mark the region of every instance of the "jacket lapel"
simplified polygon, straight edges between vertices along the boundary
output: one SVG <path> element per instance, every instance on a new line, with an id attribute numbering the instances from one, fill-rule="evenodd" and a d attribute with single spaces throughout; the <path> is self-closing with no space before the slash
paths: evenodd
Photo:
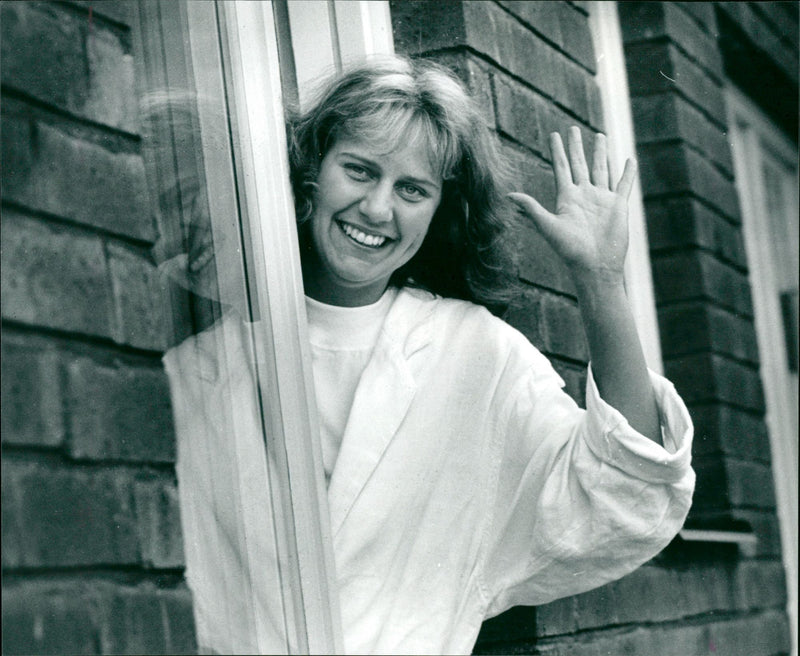
<path id="1" fill-rule="evenodd" d="M 418 293 L 401 290 L 387 317 L 372 356 L 359 382 L 328 491 L 333 537 L 339 532 L 350 511 L 378 465 L 385 451 L 409 410 L 417 388 L 417 378 L 424 361 L 423 351 L 430 342 L 430 321 L 433 303 L 424 303 Z"/>

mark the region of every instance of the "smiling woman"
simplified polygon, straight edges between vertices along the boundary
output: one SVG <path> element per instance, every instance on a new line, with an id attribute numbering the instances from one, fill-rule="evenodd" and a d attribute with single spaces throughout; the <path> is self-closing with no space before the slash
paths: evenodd
<path id="1" fill-rule="evenodd" d="M 658 552 L 678 532 L 690 504 L 694 478 L 690 463 L 692 428 L 686 409 L 669 382 L 647 370 L 623 284 L 628 196 L 636 169 L 630 161 L 616 186 L 608 173 L 605 138 L 598 134 L 589 165 L 578 128 L 570 129 L 565 147 L 558 133 L 550 137 L 558 195 L 555 215 L 526 193 L 510 193 L 503 163 L 472 99 L 449 71 L 433 63 L 393 57 L 370 61 L 332 79 L 309 109 L 289 122 L 289 146 L 321 450 L 329 507 L 338 594 L 346 653 L 469 653 L 483 620 L 518 604 L 534 605 L 587 590 L 626 574 Z M 172 390 L 185 410 L 184 461 L 199 449 L 219 456 L 215 462 L 266 463 L 270 473 L 280 453 L 255 438 L 260 413 L 246 383 L 256 380 L 246 335 L 259 321 L 227 311 L 215 325 L 167 353 L 168 370 L 185 376 Z M 592 357 L 584 411 L 562 390 L 563 382 L 544 356 L 518 332 L 491 313 L 509 300 L 514 222 L 531 220 L 567 265 L 576 288 Z M 199 566 L 188 573 L 203 622 L 204 645 L 216 650 L 236 619 L 215 606 L 228 582 L 242 580 L 256 553 L 273 554 L 271 544 L 230 539 L 233 492 L 248 497 L 248 481 L 228 493 L 229 482 L 209 471 L 216 496 L 195 508 L 208 538 L 195 546 Z M 269 593 L 258 588 L 256 623 L 269 644 L 280 644 L 280 608 Z M 225 344 L 227 376 L 215 383 L 203 363 L 216 344 Z M 192 423 L 233 390 L 234 410 L 203 428 Z M 265 581 L 280 580 L 281 557 L 257 561 Z M 198 497 L 208 483 L 192 479 L 190 467 L 181 481 L 183 495 Z M 240 427 L 233 446 L 226 433 L 228 421 Z M 277 527 L 287 521 L 278 505 L 270 516 Z"/>
<path id="2" fill-rule="evenodd" d="M 304 283 L 307 295 L 319 301 L 339 306 L 358 306 L 373 303 L 382 296 L 394 272 L 407 263 L 419 251 L 441 198 L 441 180 L 430 164 L 428 144 L 410 144 L 397 151 L 384 154 L 377 152 L 367 143 L 353 139 L 340 139 L 323 158 L 314 192 L 313 212 L 307 229 L 312 248 L 303 250 Z"/>

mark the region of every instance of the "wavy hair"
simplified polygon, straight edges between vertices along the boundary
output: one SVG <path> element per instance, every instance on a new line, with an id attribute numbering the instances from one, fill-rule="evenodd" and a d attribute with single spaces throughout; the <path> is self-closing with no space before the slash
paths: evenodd
<path id="1" fill-rule="evenodd" d="M 517 214 L 505 196 L 508 187 L 508 164 L 498 152 L 479 109 L 456 76 L 446 68 L 431 61 L 394 56 L 372 60 L 328 81 L 309 110 L 290 118 L 288 130 L 292 184 L 300 227 L 301 247 L 309 248 L 303 225 L 313 213 L 314 188 L 322 160 L 340 136 L 356 137 L 389 152 L 404 143 L 426 143 L 434 170 L 438 170 L 443 180 L 442 198 L 421 247 L 410 261 L 394 272 L 389 284 L 419 287 L 442 296 L 468 300 L 485 306 L 495 313 L 504 311 L 516 290 L 515 252 L 510 235 Z"/>

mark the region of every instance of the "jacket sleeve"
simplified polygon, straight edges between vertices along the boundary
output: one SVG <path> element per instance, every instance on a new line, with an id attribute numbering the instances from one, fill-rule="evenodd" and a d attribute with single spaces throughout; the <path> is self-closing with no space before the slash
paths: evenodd
<path id="1" fill-rule="evenodd" d="M 661 418 L 663 447 L 633 430 L 624 417 L 600 398 L 590 368 L 587 381 L 586 410 L 580 409 L 562 389 L 564 383 L 538 351 L 532 367 L 511 390 L 500 421 L 495 450 L 498 463 L 495 496 L 491 507 L 482 572 L 483 588 L 488 600 L 487 618 L 516 605 L 538 605 L 588 590 L 624 576 L 658 553 L 680 530 L 691 503 L 695 476 L 690 464 L 693 429 L 687 409 L 669 381 L 650 371 Z"/>

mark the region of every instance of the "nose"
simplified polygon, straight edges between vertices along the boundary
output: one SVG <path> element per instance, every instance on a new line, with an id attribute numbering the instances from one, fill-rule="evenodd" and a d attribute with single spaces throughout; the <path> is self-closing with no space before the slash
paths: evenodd
<path id="1" fill-rule="evenodd" d="M 376 224 L 391 221 L 393 216 L 393 189 L 391 185 L 380 182 L 368 189 L 359 204 L 359 210 L 364 217 L 372 223 Z"/>

